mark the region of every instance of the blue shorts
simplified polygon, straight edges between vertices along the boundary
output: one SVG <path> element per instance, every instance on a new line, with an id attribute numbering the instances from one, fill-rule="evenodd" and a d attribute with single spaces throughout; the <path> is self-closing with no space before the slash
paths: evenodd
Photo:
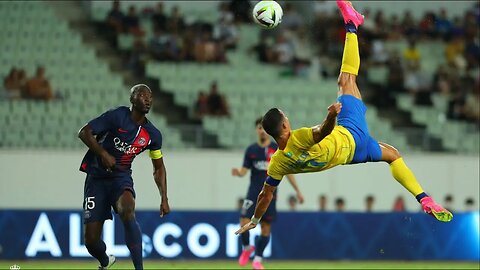
<path id="1" fill-rule="evenodd" d="M 382 155 L 380 146 L 376 140 L 370 136 L 365 115 L 367 108 L 361 100 L 351 95 L 342 95 L 337 99 L 342 105 L 342 109 L 337 118 L 337 124 L 346 128 L 352 135 L 355 141 L 356 146 L 353 159 L 350 164 L 380 161 Z"/>
<path id="2" fill-rule="evenodd" d="M 255 193 L 256 192 L 251 192 L 249 191 L 246 198 L 244 199 L 241 211 L 241 217 L 244 218 L 249 218 L 249 219 L 253 216 L 259 192 Z M 277 195 L 275 190 L 274 196 L 269 206 L 266 211 L 261 220 L 263 222 L 269 223 L 273 222 L 276 218 L 277 213 L 276 204 Z"/>
<path id="3" fill-rule="evenodd" d="M 84 224 L 99 221 L 101 222 L 107 219 L 112 219 L 112 207 L 116 211 L 116 203 L 125 190 L 131 191 L 135 198 L 135 193 L 131 176 L 125 176 L 109 178 L 100 178 L 93 176 L 87 174 L 84 187 L 84 199 L 83 203 L 84 219 Z"/>

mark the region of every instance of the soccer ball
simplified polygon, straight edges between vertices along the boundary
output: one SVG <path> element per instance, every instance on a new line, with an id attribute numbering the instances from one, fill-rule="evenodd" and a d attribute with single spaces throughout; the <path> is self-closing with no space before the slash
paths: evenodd
<path id="1" fill-rule="evenodd" d="M 280 24 L 283 16 L 283 11 L 280 5 L 276 1 L 270 0 L 263 0 L 258 2 L 253 9 L 253 18 L 256 23 L 265 28 L 269 28 L 270 29 L 275 27 Z"/>

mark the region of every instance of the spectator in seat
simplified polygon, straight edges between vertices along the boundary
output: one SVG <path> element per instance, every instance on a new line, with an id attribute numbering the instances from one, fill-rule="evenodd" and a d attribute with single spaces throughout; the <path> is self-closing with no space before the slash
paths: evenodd
<path id="1" fill-rule="evenodd" d="M 154 34 L 149 43 L 149 49 L 151 53 L 154 58 L 160 61 L 168 59 L 169 43 L 169 35 L 163 30 L 162 29 L 157 27 L 154 31 Z"/>
<path id="2" fill-rule="evenodd" d="M 224 101 L 221 95 L 219 94 L 218 89 L 218 85 L 216 81 L 215 81 L 211 83 L 210 92 L 208 98 L 208 108 L 209 114 L 217 116 L 223 116 L 227 114 L 225 110 L 224 103 Z"/>
<path id="3" fill-rule="evenodd" d="M 50 100 L 54 99 L 53 92 L 49 81 L 45 77 L 45 71 L 44 67 L 37 67 L 36 76 L 30 79 L 26 83 L 25 92 L 24 90 L 23 96 L 28 99 L 46 100 Z"/>
<path id="4" fill-rule="evenodd" d="M 340 197 L 335 200 L 335 211 L 339 212 L 343 212 L 345 209 L 345 202 L 343 198 Z"/>
<path id="5" fill-rule="evenodd" d="M 295 195 L 290 195 L 288 198 L 288 202 L 290 212 L 291 211 L 296 211 L 297 203 L 297 199 Z"/>
<path id="6" fill-rule="evenodd" d="M 166 31 L 167 30 L 168 18 L 164 12 L 164 6 L 163 2 L 158 2 L 160 3 L 157 3 L 154 14 L 152 16 L 152 21 L 154 29 L 158 29 L 162 31 Z"/>
<path id="7" fill-rule="evenodd" d="M 10 99 L 17 99 L 21 97 L 22 90 L 25 86 L 25 72 L 14 67 L 13 67 L 5 78 L 4 81 L 5 96 Z M 22 75 L 23 73 L 23 77 L 22 79 Z"/>
<path id="8" fill-rule="evenodd" d="M 370 196 L 367 196 L 365 200 L 366 208 L 366 212 L 371 212 L 373 211 L 373 207 L 375 200 L 373 196 L 372 195 L 368 195 Z"/>
<path id="9" fill-rule="evenodd" d="M 477 125 L 480 125 L 480 81 L 478 77 L 475 82 L 471 78 L 466 80 L 468 81 L 465 86 L 469 89 L 471 89 L 466 95 L 465 99 L 464 112 L 466 119 L 474 123 L 477 123 Z"/>
<path id="10" fill-rule="evenodd" d="M 226 61 L 225 57 L 225 53 L 221 44 L 217 43 L 212 40 L 211 35 L 208 31 L 204 31 L 196 42 L 194 52 L 196 62 L 224 62 Z"/>
<path id="11" fill-rule="evenodd" d="M 461 89 L 456 89 L 451 98 L 448 104 L 447 117 L 447 118 L 455 120 L 465 120 L 465 110 L 466 96 L 465 92 Z"/>
<path id="12" fill-rule="evenodd" d="M 167 26 L 170 31 L 175 31 L 181 33 L 184 31 L 185 27 L 185 23 L 183 18 L 180 12 L 180 10 L 178 6 L 173 6 L 172 9 L 170 16 L 170 17 L 168 20 L 168 26 Z"/>
<path id="13" fill-rule="evenodd" d="M 473 198 L 469 197 L 465 199 L 465 211 L 467 212 L 471 212 L 475 211 L 475 203 Z"/>
<path id="14" fill-rule="evenodd" d="M 293 50 L 294 56 L 295 72 L 297 75 L 304 76 L 308 75 L 308 69 L 311 64 L 311 60 L 313 57 L 313 49 L 310 45 L 310 42 L 308 38 L 306 30 L 303 28 L 299 28 L 296 32 L 296 34 L 292 36 L 291 42 Z"/>
<path id="15" fill-rule="evenodd" d="M 197 99 L 194 105 L 194 110 L 195 116 L 197 119 L 201 119 L 202 118 L 209 113 L 208 98 L 208 96 L 202 91 L 200 91 L 198 95 Z"/>
<path id="16" fill-rule="evenodd" d="M 250 1 L 240 0 L 232 0 L 229 5 L 229 10 L 234 11 L 235 21 L 238 22 L 251 22 L 251 11 L 252 9 Z"/>
<path id="17" fill-rule="evenodd" d="M 452 27 L 452 23 L 448 18 L 446 9 L 442 8 L 440 11 L 440 14 L 434 23 L 435 23 L 435 31 L 442 37 L 446 37 L 450 32 Z"/>
<path id="18" fill-rule="evenodd" d="M 431 38 L 435 38 L 437 34 L 435 27 L 436 15 L 432 12 L 426 12 L 420 22 L 419 25 L 420 32 L 425 36 Z"/>
<path id="19" fill-rule="evenodd" d="M 234 21 L 234 17 L 232 13 L 228 10 L 228 4 L 224 2 L 221 2 L 220 7 L 220 17 L 218 21 L 214 26 L 214 31 L 213 33 L 214 39 L 220 41 L 224 45 L 226 49 L 235 49 L 237 45 L 239 38 L 239 31 Z"/>
<path id="20" fill-rule="evenodd" d="M 139 18 L 137 15 L 135 5 L 134 7 L 133 5 L 129 7 L 127 15 L 124 17 L 123 22 L 124 29 L 126 32 L 138 37 L 139 37 L 143 36 L 144 32 L 142 30 L 140 26 Z"/>
<path id="21" fill-rule="evenodd" d="M 124 15 L 122 11 L 120 9 L 120 1 L 116 0 L 112 2 L 112 8 L 109 12 L 106 19 L 107 27 L 110 28 L 111 32 L 115 33 L 115 35 L 122 32 L 123 30 L 123 25 Z"/>
<path id="22" fill-rule="evenodd" d="M 457 33 L 452 36 L 450 40 L 449 40 L 445 49 L 445 54 L 448 66 L 453 66 L 459 68 L 465 65 L 465 61 L 464 57 L 465 47 L 463 36 L 462 34 Z"/>
<path id="23" fill-rule="evenodd" d="M 419 34 L 419 31 L 415 24 L 415 21 L 411 12 L 412 11 L 406 10 L 408 11 L 405 11 L 401 25 L 402 25 L 402 28 L 403 34 L 410 38 L 411 38 Z"/>
<path id="24" fill-rule="evenodd" d="M 195 56 L 196 38 L 193 29 L 187 29 L 184 34 L 182 38 L 182 45 L 180 55 L 180 59 L 184 61 L 195 61 Z"/>
<path id="25" fill-rule="evenodd" d="M 421 56 L 420 52 L 416 46 L 416 41 L 412 38 L 410 38 L 408 42 L 408 47 L 404 50 L 403 55 L 405 63 L 407 69 L 411 69 L 412 67 L 416 67 L 420 65 Z"/>
<path id="26" fill-rule="evenodd" d="M 268 40 L 265 36 L 264 38 L 263 32 L 260 32 L 259 39 L 259 43 L 253 46 L 249 49 L 249 53 L 253 53 L 255 54 L 258 61 L 262 63 L 271 63 L 274 61 L 274 57 L 273 52 L 267 41 Z"/>
<path id="27" fill-rule="evenodd" d="M 294 57 L 294 53 L 293 48 L 291 44 L 287 38 L 285 34 L 282 34 L 277 37 L 277 41 L 273 48 L 273 51 L 275 55 L 275 59 L 277 64 L 286 65 L 290 64 L 292 61 Z"/>
<path id="28" fill-rule="evenodd" d="M 406 211 L 405 203 L 403 198 L 402 196 L 398 196 L 395 201 L 392 210 L 394 212 L 402 212 Z"/>
<path id="29" fill-rule="evenodd" d="M 447 194 L 445 197 L 444 201 L 444 205 L 443 205 L 447 210 L 452 211 L 453 211 L 453 196 L 451 194 Z"/>
<path id="30" fill-rule="evenodd" d="M 295 8 L 292 4 L 287 2 L 284 6 L 283 9 L 284 12 L 282 20 L 282 26 L 286 29 L 292 30 L 296 30 L 297 29 L 303 25 L 303 20 L 301 15 L 297 12 Z"/>
<path id="31" fill-rule="evenodd" d="M 320 212 L 324 212 L 327 211 L 327 197 L 324 195 L 320 195 L 319 198 L 319 210 Z"/>

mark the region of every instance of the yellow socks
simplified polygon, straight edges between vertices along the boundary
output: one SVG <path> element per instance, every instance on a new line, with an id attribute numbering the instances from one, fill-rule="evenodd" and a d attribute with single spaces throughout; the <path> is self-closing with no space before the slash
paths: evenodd
<path id="1" fill-rule="evenodd" d="M 416 196 L 424 192 L 422 188 L 418 182 L 417 182 L 416 178 L 410 169 L 406 165 L 403 160 L 403 158 L 399 158 L 390 164 L 391 171 L 394 178 L 411 193 Z"/>
<path id="2" fill-rule="evenodd" d="M 358 75 L 358 71 L 360 66 L 360 60 L 358 42 L 356 33 L 346 32 L 346 38 L 345 42 L 343 55 L 341 68 L 341 72 L 350 73 L 348 74 Z"/>

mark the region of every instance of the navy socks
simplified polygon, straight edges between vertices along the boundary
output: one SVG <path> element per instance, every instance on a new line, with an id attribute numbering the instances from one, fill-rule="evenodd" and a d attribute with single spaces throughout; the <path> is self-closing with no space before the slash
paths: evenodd
<path id="1" fill-rule="evenodd" d="M 95 258 L 100 262 L 101 266 L 107 266 L 109 262 L 109 259 L 106 253 L 106 246 L 104 242 L 100 239 L 98 242 L 93 245 L 86 245 L 88 252 Z"/>
<path id="2" fill-rule="evenodd" d="M 143 270 L 142 241 L 142 234 L 139 225 L 135 219 L 123 221 L 125 233 L 125 241 L 127 246 L 130 251 L 131 256 L 133 264 L 136 270 Z"/>
<path id="3" fill-rule="evenodd" d="M 356 33 L 357 33 L 357 29 L 353 23 L 352 22 L 348 22 L 350 23 L 345 24 L 345 28 L 347 32 Z"/>
<path id="4" fill-rule="evenodd" d="M 255 245 L 255 255 L 258 256 L 263 257 L 263 253 L 270 239 L 270 236 L 262 236 L 260 235 L 257 239 Z"/>

